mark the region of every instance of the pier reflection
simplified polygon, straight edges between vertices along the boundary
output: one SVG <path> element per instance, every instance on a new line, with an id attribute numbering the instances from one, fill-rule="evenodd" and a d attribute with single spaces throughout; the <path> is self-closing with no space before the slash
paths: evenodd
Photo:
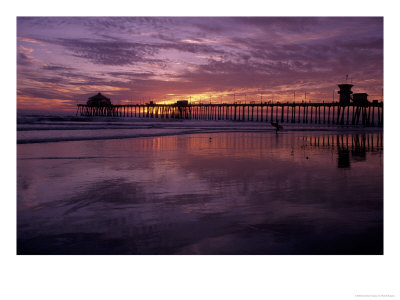
<path id="1" fill-rule="evenodd" d="M 350 168 L 352 163 L 364 161 L 367 159 L 367 153 L 376 154 L 383 154 L 383 132 L 378 133 L 364 133 L 340 134 L 328 136 L 313 136 L 304 138 L 304 141 L 311 147 L 325 149 L 333 149 L 337 154 L 337 168 Z"/>
<path id="2" fill-rule="evenodd" d="M 383 254 L 383 133 L 284 132 L 277 134 L 270 132 L 233 132 L 127 139 L 51 143 L 18 145 L 18 225 L 18 253 L 23 254 Z"/>

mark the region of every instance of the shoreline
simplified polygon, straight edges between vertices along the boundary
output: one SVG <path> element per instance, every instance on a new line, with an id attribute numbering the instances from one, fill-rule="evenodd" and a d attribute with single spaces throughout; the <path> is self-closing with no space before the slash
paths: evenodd
<path id="1" fill-rule="evenodd" d="M 155 137 L 174 136 L 196 134 L 237 133 L 265 133 L 274 134 L 275 130 L 271 125 L 271 128 L 250 128 L 246 127 L 242 128 L 206 128 L 202 127 L 192 128 L 160 128 L 122 129 L 105 129 L 110 133 L 104 132 L 104 129 L 83 129 L 69 130 L 52 130 L 50 129 L 37 131 L 33 130 L 33 131 L 26 130 L 17 132 L 17 144 L 48 143 L 72 141 L 102 140 L 140 138 Z M 383 128 L 337 128 L 339 127 L 323 128 L 320 127 L 316 128 L 309 127 L 307 128 L 290 128 L 279 131 L 278 135 L 284 135 L 292 133 L 305 132 L 318 132 L 328 134 L 357 134 L 381 132 L 383 133 Z M 76 135 L 62 136 L 64 137 L 56 136 L 38 137 L 30 136 L 21 137 L 22 132 L 26 134 L 30 132 L 34 134 L 31 135 L 42 133 L 41 132 L 59 133 L 62 132 L 67 134 L 69 133 L 73 133 Z M 75 134 L 84 132 L 82 137 Z M 18 137 L 18 132 L 21 135 Z"/>
<path id="2" fill-rule="evenodd" d="M 270 122 L 237 121 L 221 120 L 178 120 L 156 119 L 127 118 L 113 117 L 97 117 L 85 118 L 72 116 L 38 115 L 24 115 L 17 118 L 17 144 L 48 143 L 70 141 L 101 140 L 171 136 L 176 135 L 243 132 L 275 133 L 275 129 Z M 281 123 L 283 130 L 279 131 L 279 135 L 297 132 L 306 132 L 339 133 L 347 134 L 377 132 L 383 132 L 383 127 L 367 127 L 356 125 L 319 124 L 295 123 L 285 123 Z"/>

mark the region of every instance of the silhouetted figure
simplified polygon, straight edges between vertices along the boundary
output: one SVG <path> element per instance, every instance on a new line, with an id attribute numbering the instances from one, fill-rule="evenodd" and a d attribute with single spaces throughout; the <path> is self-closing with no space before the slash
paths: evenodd
<path id="1" fill-rule="evenodd" d="M 277 135 L 278 131 L 283 129 L 283 126 L 279 125 L 278 122 L 271 122 L 271 125 L 275 127 L 276 129 L 276 133 Z"/>

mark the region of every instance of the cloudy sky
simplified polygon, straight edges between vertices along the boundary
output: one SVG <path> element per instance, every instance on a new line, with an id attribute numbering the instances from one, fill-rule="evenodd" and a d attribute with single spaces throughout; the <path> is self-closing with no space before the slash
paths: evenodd
<path id="1" fill-rule="evenodd" d="M 383 77 L 383 18 L 284 18 L 274 17 L 256 18 L 252 17 L 240 18 L 219 17 L 171 18 L 103 18 L 19 17 L 17 21 L 17 91 L 18 109 L 74 110 L 77 103 L 84 103 L 86 98 L 100 91 L 110 97 L 114 104 L 149 102 L 149 100 L 166 103 L 180 99 L 208 102 L 255 101 L 293 101 L 296 91 L 296 101 L 303 101 L 306 93 L 306 101 L 332 101 L 333 92 L 337 101 L 337 84 L 345 82 L 347 73 L 355 92 L 367 92 L 371 99 L 382 99 Z"/>

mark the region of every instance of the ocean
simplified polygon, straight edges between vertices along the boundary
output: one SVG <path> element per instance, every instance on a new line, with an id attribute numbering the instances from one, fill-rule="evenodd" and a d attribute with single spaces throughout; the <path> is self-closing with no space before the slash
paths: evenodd
<path id="1" fill-rule="evenodd" d="M 290 255 L 311 254 L 383 254 L 383 132 L 381 128 L 371 128 L 316 125 L 283 125 L 284 129 L 277 133 L 269 123 L 218 121 L 174 121 L 154 119 L 110 118 L 85 118 L 67 114 L 19 114 L 17 121 L 17 254 L 266 254 Z"/>

